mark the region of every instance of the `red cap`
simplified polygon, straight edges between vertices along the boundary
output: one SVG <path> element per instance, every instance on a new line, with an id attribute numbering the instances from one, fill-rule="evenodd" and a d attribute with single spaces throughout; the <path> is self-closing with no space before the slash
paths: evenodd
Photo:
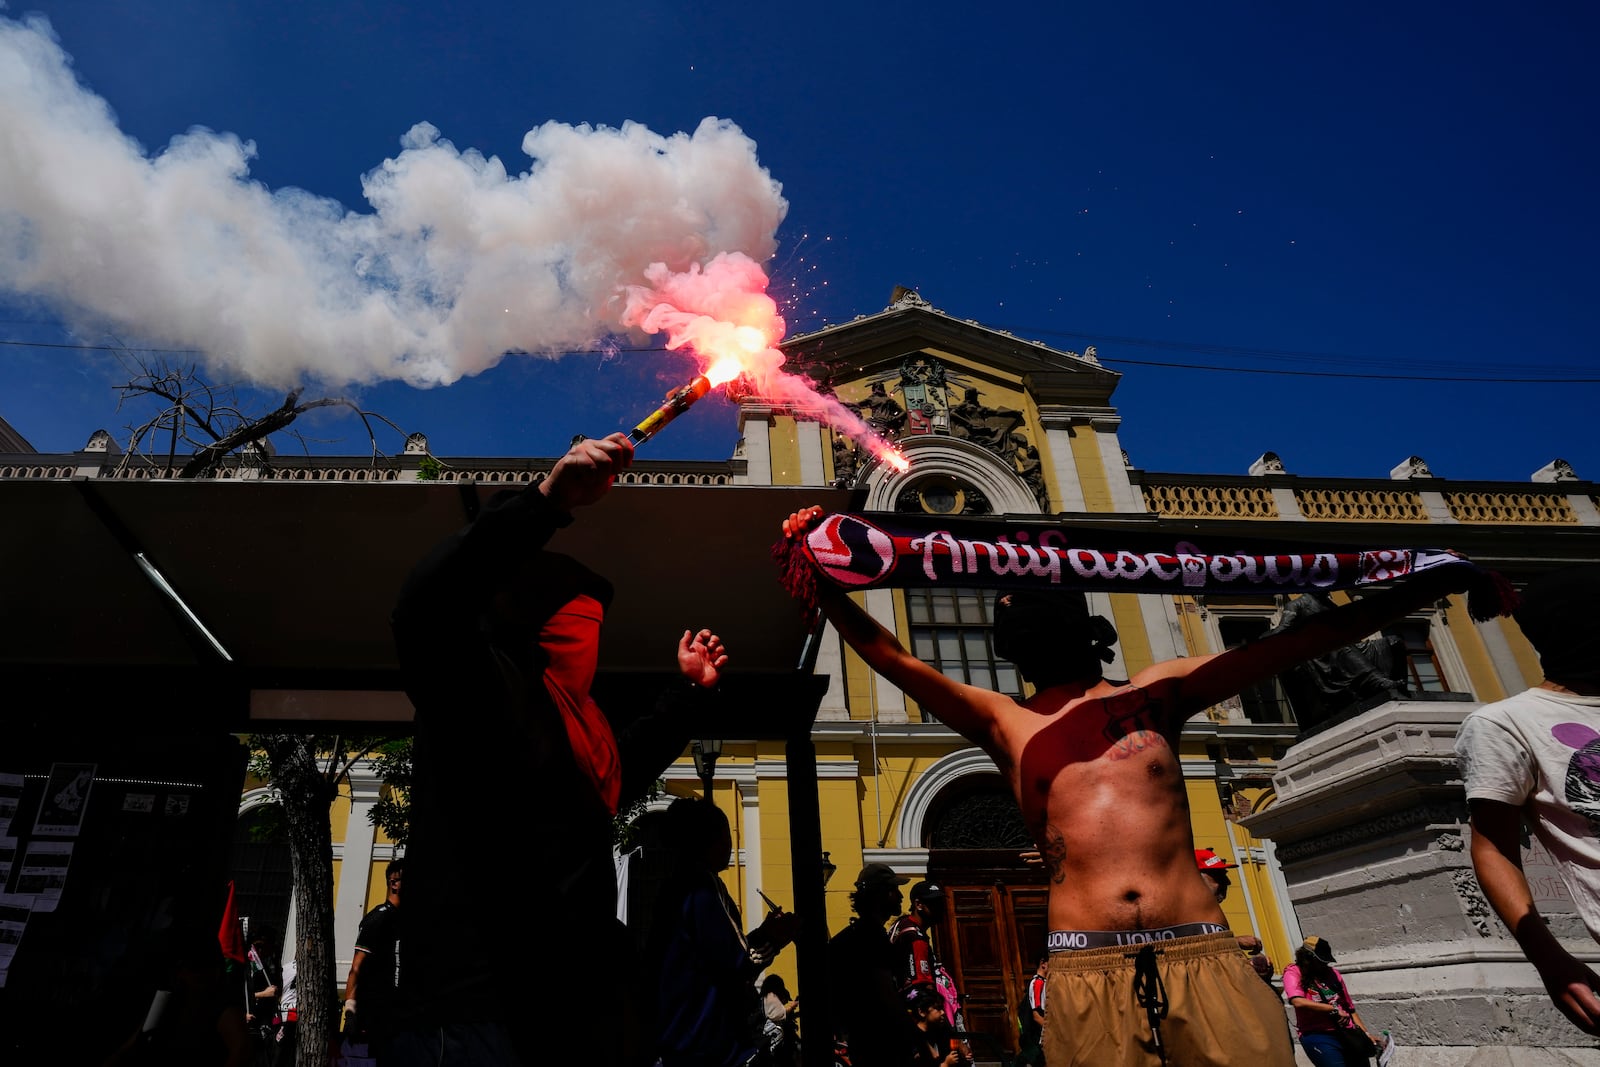
<path id="1" fill-rule="evenodd" d="M 1227 863 L 1211 849 L 1196 848 L 1194 852 L 1197 868 L 1203 872 L 1210 870 L 1223 870 L 1237 868 L 1237 864 Z"/>

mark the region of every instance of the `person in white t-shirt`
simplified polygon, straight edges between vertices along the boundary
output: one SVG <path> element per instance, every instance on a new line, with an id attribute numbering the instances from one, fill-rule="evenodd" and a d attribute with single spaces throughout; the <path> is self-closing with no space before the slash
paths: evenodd
<path id="1" fill-rule="evenodd" d="M 1546 680 L 1536 687 L 1469 713 L 1455 742 L 1471 812 L 1471 856 L 1479 885 L 1540 975 L 1554 1005 L 1584 1032 L 1600 1036 L 1600 976 L 1565 949 L 1539 915 L 1521 864 L 1520 838 L 1524 820 L 1551 854 L 1591 936 L 1600 942 L 1600 617 L 1600 565 L 1585 565 L 1551 573 L 1528 584 L 1514 617 L 1539 656 Z"/>

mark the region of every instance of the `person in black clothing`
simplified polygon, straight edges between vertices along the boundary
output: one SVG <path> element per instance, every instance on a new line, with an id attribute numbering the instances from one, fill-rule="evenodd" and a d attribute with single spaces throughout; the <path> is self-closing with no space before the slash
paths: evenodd
<path id="1" fill-rule="evenodd" d="M 276 933 L 266 926 L 252 932 L 247 954 L 246 999 L 246 1023 L 251 1041 L 254 1062 L 263 1065 L 270 1063 L 279 990 L 278 970 L 272 948 L 277 940 Z"/>
<path id="2" fill-rule="evenodd" d="M 666 811 L 666 828 L 675 868 L 659 897 L 646 955 L 646 980 L 655 982 L 659 1063 L 664 1067 L 743 1067 L 767 1045 L 761 1025 L 766 1018 L 755 980 L 793 938 L 798 922 L 793 914 L 779 913 L 745 934 L 739 909 L 718 874 L 728 867 L 733 846 L 727 815 L 707 800 L 679 796 Z"/>
<path id="3" fill-rule="evenodd" d="M 900 886 L 909 880 L 881 862 L 864 865 L 850 898 L 857 917 L 828 943 L 828 987 L 837 1039 L 845 1041 L 851 1067 L 908 1067 L 913 1053 L 912 1024 L 898 984 L 895 951 L 884 928 L 887 921 L 899 912 L 904 899 Z"/>
<path id="4" fill-rule="evenodd" d="M 407 900 L 406 982 L 409 1026 L 391 1042 L 389 1065 L 535 1062 L 547 1058 L 552 1032 L 564 1035 L 557 1044 L 625 1031 L 621 1046 L 639 1038 L 637 1021 L 619 1027 L 614 1005 L 598 991 L 614 986 L 614 962 L 631 954 L 625 930 L 616 918 L 612 834 L 613 815 L 643 794 L 688 744 L 688 708 L 710 700 L 728 656 L 712 631 L 684 632 L 676 650 L 682 681 L 664 693 L 653 712 L 619 728 L 591 700 L 599 627 L 613 590 L 606 580 L 570 558 L 542 550 L 552 534 L 572 521 L 572 510 L 598 502 L 632 460 L 632 443 L 620 433 L 601 439 L 579 439 L 537 486 L 495 497 L 468 527 L 444 541 L 414 569 L 402 590 L 392 618 L 400 667 L 416 716 Z M 508 826 L 532 835 L 539 841 L 540 860 L 517 885 L 514 905 L 495 906 L 487 865 L 504 852 Z M 529 921 L 555 923 L 586 946 L 556 959 L 534 953 L 510 930 Z M 525 1018 L 530 1004 L 538 1023 L 511 1032 L 508 1022 Z M 639 1048 L 614 1048 L 617 1060 L 631 1062 Z"/>
<path id="5" fill-rule="evenodd" d="M 367 1043 L 370 1056 L 383 1060 L 391 1035 L 400 1027 L 405 1011 L 401 981 L 401 900 L 404 860 L 395 860 L 385 868 L 387 898 L 367 913 L 359 926 L 345 989 L 344 1011 L 347 1034 Z"/>
<path id="6" fill-rule="evenodd" d="M 911 1014 L 916 1031 L 913 1041 L 912 1067 L 954 1067 L 960 1057 L 951 1026 L 947 1019 L 944 998 L 932 988 L 925 987 L 919 989 L 911 999 Z"/>

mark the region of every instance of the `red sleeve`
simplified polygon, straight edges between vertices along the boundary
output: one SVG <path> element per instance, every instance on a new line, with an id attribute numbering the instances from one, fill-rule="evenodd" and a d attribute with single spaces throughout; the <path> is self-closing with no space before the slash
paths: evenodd
<path id="1" fill-rule="evenodd" d="M 910 981 L 912 985 L 930 984 L 934 982 L 933 961 L 930 943 L 922 937 L 912 938 L 910 949 L 911 972 Z"/>

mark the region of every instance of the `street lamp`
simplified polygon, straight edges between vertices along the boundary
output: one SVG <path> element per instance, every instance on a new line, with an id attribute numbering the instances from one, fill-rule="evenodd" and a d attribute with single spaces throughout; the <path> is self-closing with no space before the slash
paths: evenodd
<path id="1" fill-rule="evenodd" d="M 704 794 L 707 800 L 712 800 L 712 784 L 714 777 L 716 763 L 722 752 L 722 743 L 720 739 L 702 739 L 691 742 L 691 754 L 696 772 L 703 784 Z"/>
<path id="2" fill-rule="evenodd" d="M 822 885 L 825 887 L 831 879 L 838 867 L 832 862 L 828 851 L 823 851 L 821 855 Z"/>

